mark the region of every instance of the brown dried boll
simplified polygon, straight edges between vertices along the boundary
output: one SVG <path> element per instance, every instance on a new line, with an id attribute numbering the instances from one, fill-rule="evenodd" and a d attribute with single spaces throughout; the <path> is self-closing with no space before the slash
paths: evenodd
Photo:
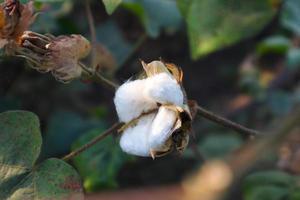
<path id="1" fill-rule="evenodd" d="M 27 59 L 33 68 L 41 72 L 49 72 L 51 71 L 53 75 L 57 80 L 65 83 L 71 81 L 71 80 L 81 76 L 83 65 L 78 61 L 85 57 L 89 54 L 91 48 L 88 40 L 80 35 L 60 36 L 56 37 L 51 35 L 42 35 L 31 31 L 27 31 L 22 35 L 20 44 L 21 48 L 17 51 L 18 55 Z"/>
<path id="2" fill-rule="evenodd" d="M 7 43 L 14 42 L 18 43 L 20 37 L 25 30 L 27 30 L 31 23 L 33 23 L 33 22 L 35 18 L 33 6 L 33 1 L 31 1 L 26 4 L 22 4 L 17 0 L 5 0 L 0 6 L 0 48 L 4 47 Z M 13 47 L 15 45 L 9 45 L 9 47 Z"/>

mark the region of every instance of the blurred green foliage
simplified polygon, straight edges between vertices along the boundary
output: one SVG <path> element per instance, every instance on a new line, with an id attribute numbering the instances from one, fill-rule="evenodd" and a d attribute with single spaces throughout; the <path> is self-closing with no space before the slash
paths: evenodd
<path id="1" fill-rule="evenodd" d="M 242 66 L 232 69 L 222 68 L 220 61 L 214 73 L 226 72 L 232 74 L 230 70 L 241 71 L 236 78 L 239 85 L 236 90 L 250 97 L 252 101 L 261 105 L 256 113 L 257 121 L 264 125 L 269 124 L 267 120 L 282 116 L 290 111 L 294 105 L 300 102 L 300 89 L 295 88 L 275 87 L 278 76 L 299 73 L 300 65 L 300 47 L 299 43 L 300 29 L 300 0 L 243 0 L 120 0 L 96 0 L 90 2 L 100 7 L 92 8 L 96 23 L 97 41 L 107 49 L 117 64 L 117 69 L 128 71 L 121 68 L 137 49 L 140 42 L 138 37 L 145 38 L 149 37 L 154 42 L 163 36 L 166 41 L 170 35 L 177 33 L 186 35 L 189 45 L 191 59 L 198 60 L 205 59 L 207 55 L 239 43 L 257 35 L 272 22 L 279 20 L 279 25 L 262 39 L 252 46 L 247 54 L 254 59 L 248 62 L 244 70 Z M 63 109 L 49 100 L 51 111 L 43 116 L 43 139 L 42 152 L 40 156 L 41 164 L 34 164 L 40 152 L 41 139 L 37 117 L 31 114 L 21 112 L 0 114 L 0 198 L 7 197 L 22 187 L 29 188 L 31 184 L 41 185 L 39 195 L 67 194 L 71 191 L 52 186 L 61 184 L 69 175 L 77 181 L 79 177 L 71 166 L 60 160 L 54 159 L 42 160 L 51 157 L 58 157 L 62 156 L 71 150 L 77 149 L 103 132 L 107 126 L 111 112 L 106 94 L 97 99 L 104 92 L 93 86 L 77 83 L 59 87 L 52 82 L 45 86 L 44 93 L 38 94 L 32 86 L 41 82 L 34 82 L 28 86 L 37 97 L 31 98 L 39 105 L 40 97 L 50 95 L 51 89 L 67 95 L 87 91 L 92 88 L 93 95 L 80 94 L 86 98 L 83 102 L 76 94 L 70 98 L 78 103 L 76 110 Z M 121 151 L 117 141 L 114 137 L 109 137 L 73 159 L 72 163 L 82 178 L 85 190 L 89 192 L 118 187 L 118 175 L 121 169 L 134 159 Z M 77 33 L 89 36 L 86 14 L 82 10 L 84 1 L 58 0 L 35 0 L 35 7 L 40 12 L 31 29 L 41 33 L 50 33 L 55 35 Z M 243 191 L 244 200 L 278 200 L 287 199 L 296 200 L 300 199 L 299 177 L 277 170 L 252 173 L 244 180 Z M 245 139 L 229 131 L 209 127 L 198 140 L 197 147 L 206 159 L 223 158 L 239 149 Z M 0 97 L 0 112 L 22 108 L 26 99 L 22 98 L 27 95 L 14 95 L 17 89 L 22 91 L 27 86 L 21 86 L 15 90 L 13 86 L 9 89 L 14 91 Z M 136 24 L 141 25 L 141 30 L 124 30 L 126 23 L 117 20 L 123 17 L 123 13 L 130 13 L 134 18 Z M 7 174 L 7 169 L 1 165 L 10 162 L 22 167 Z M 93 102 L 89 109 L 80 104 L 88 102 L 94 98 L 105 105 L 100 105 Z M 238 120 L 248 122 L 248 114 L 239 114 Z M 24 181 L 13 191 L 1 192 L 11 190 L 11 186 L 20 180 Z M 176 59 L 183 63 L 186 58 L 176 54 Z M 99 11 L 102 3 L 108 15 Z M 21 76 L 19 83 L 34 81 L 30 78 L 24 82 Z M 35 109 L 43 113 L 41 106 Z M 208 74 L 200 75 L 199 80 Z M 18 136 L 18 140 L 14 140 L 15 134 Z M 26 153 L 16 155 L 18 151 Z M 8 175 L 10 179 L 1 179 Z M 194 157 L 190 150 L 189 157 Z M 188 61 L 196 66 L 196 62 Z M 4 133 L 12 133 L 3 137 Z M 122 76 L 122 81 L 128 78 Z M 45 179 L 45 173 L 50 174 Z M 32 73 L 29 69 L 25 73 Z M 45 184 L 52 187 L 45 188 Z M 213 90 L 215 85 L 208 89 Z M 30 144 L 25 146 L 21 143 Z M 11 124 L 6 122 L 12 120 Z M 113 73 L 111 78 L 115 78 Z M 37 179 L 33 179 L 33 174 Z"/>
<path id="2" fill-rule="evenodd" d="M 115 188 L 119 185 L 116 180 L 116 177 L 120 169 L 124 164 L 130 157 L 122 152 L 119 146 L 117 141 L 112 137 L 108 137 L 73 159 L 74 164 L 82 178 L 83 178 L 84 186 L 87 192 L 91 192 L 96 191 L 100 189 Z M 103 128 L 101 129 L 95 129 L 84 133 L 78 140 L 74 142 L 72 146 L 72 151 L 82 146 L 97 136 L 106 129 Z"/>
<path id="3" fill-rule="evenodd" d="M 269 0 L 261 0 L 245 1 L 231 0 L 227 1 L 219 0 L 184 0 L 186 1 L 178 0 L 178 4 L 186 20 L 192 58 L 196 59 L 202 56 L 240 41 L 248 37 L 252 36 L 260 31 L 269 23 L 276 12 L 276 8 L 273 8 Z"/>
<path id="4" fill-rule="evenodd" d="M 172 33 L 178 30 L 180 27 L 182 19 L 179 12 L 174 0 L 124 0 L 123 7 L 127 9 L 136 15 L 141 22 L 145 28 L 147 34 L 151 37 L 158 37 L 161 31 L 163 30 L 168 33 Z"/>
<path id="5" fill-rule="evenodd" d="M 300 177 L 291 175 L 287 173 L 281 171 L 277 171 L 262 171 L 254 173 L 246 177 L 243 186 L 244 196 L 245 200 L 286 200 L 284 199 L 293 200 L 298 200 L 300 197 L 300 184 L 299 186 Z"/>
<path id="6" fill-rule="evenodd" d="M 9 112 L 0 113 L 0 167 L 0 199 L 14 199 L 18 200 L 25 199 L 53 199 L 68 198 L 72 195 L 76 194 L 78 199 L 83 199 L 83 195 L 81 191 L 81 185 L 79 176 L 73 167 L 61 160 L 52 158 L 44 161 L 39 164 L 35 163 L 39 155 L 42 141 L 40 130 L 40 126 L 38 117 L 32 113 L 24 111 L 7 111 Z"/>

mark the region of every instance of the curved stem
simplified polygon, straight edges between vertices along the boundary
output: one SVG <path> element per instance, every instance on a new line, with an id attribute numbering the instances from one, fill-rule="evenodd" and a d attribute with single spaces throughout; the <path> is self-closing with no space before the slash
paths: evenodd
<path id="1" fill-rule="evenodd" d="M 215 114 L 213 112 L 209 111 L 198 105 L 197 104 L 197 108 L 198 114 L 207 119 L 223 126 L 234 130 L 240 133 L 246 134 L 248 136 L 255 136 L 259 134 L 259 131 L 258 131 L 251 129 L 250 129 L 239 124 L 230 120 Z"/>
<path id="2" fill-rule="evenodd" d="M 71 152 L 67 155 L 62 158 L 65 161 L 67 161 L 81 153 L 94 145 L 105 138 L 109 135 L 113 133 L 113 132 L 117 130 L 121 127 L 122 123 L 115 123 L 108 129 L 98 136 L 96 137 L 88 143 L 77 149 Z"/>
<path id="3" fill-rule="evenodd" d="M 114 90 L 115 90 L 120 86 L 116 83 L 115 83 L 112 81 L 108 79 L 103 76 L 98 72 L 96 70 L 95 75 L 100 81 L 104 83 L 108 86 Z"/>

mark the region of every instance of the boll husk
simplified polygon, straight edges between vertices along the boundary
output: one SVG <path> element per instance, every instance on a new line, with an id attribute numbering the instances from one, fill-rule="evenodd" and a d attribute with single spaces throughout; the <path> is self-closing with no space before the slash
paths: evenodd
<path id="1" fill-rule="evenodd" d="M 84 66 L 80 63 L 80 59 L 85 58 L 89 53 L 91 48 L 88 40 L 82 36 L 74 34 L 66 36 L 66 35 L 56 37 L 51 35 L 43 35 L 30 31 L 25 31 L 21 37 L 20 46 L 17 50 L 17 55 L 25 58 L 29 62 L 31 67 L 41 72 L 51 72 L 56 79 L 64 83 L 70 82 L 72 80 L 81 76 Z"/>
<path id="2" fill-rule="evenodd" d="M 20 0 L 5 0 L 0 6 L 0 48 L 2 48 L 7 45 L 7 50 L 5 51 L 10 52 L 14 50 L 10 48 L 16 46 L 11 44 L 12 43 L 18 43 L 21 35 L 22 35 L 24 31 L 28 29 L 35 19 L 33 4 L 33 1 L 29 1 L 27 4 L 23 4 L 18 1 Z"/>
<path id="3" fill-rule="evenodd" d="M 188 133 L 191 125 L 191 116 L 185 93 L 182 87 L 182 71 L 174 65 L 164 63 L 161 61 L 154 61 L 148 64 L 142 62 L 145 72 L 140 79 L 134 80 L 130 80 L 121 85 L 116 92 L 114 100 L 119 120 L 125 124 L 121 129 L 122 134 L 120 140 L 120 145 L 123 151 L 138 156 L 150 156 L 154 158 L 165 155 L 175 150 L 182 152 L 186 147 L 188 143 L 189 137 Z"/>

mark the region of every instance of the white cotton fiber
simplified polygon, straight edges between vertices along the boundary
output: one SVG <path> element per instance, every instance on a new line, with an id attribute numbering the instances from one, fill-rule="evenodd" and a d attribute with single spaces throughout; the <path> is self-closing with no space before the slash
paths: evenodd
<path id="1" fill-rule="evenodd" d="M 129 154 L 146 157 L 150 156 L 150 150 L 149 146 L 148 137 L 151 126 L 152 123 L 155 116 L 155 114 L 150 114 L 145 116 L 144 116 L 139 120 L 137 125 L 132 127 L 127 128 L 122 134 L 121 138 L 120 139 L 120 146 L 123 151 Z"/>
<path id="2" fill-rule="evenodd" d="M 155 108 L 157 108 L 157 106 L 156 102 L 148 98 L 144 95 L 144 91 L 146 80 L 144 79 L 145 80 L 141 80 L 129 81 L 120 86 L 117 90 L 115 96 L 114 101 L 116 108 L 117 113 L 121 122 L 128 122 L 135 118 L 139 117 L 143 112 L 146 112 Z"/>
<path id="3" fill-rule="evenodd" d="M 175 79 L 168 74 L 166 73 L 160 73 L 158 74 L 153 76 L 146 79 L 145 90 L 145 94 L 150 98 L 159 103 L 164 104 L 169 103 L 174 104 L 178 106 L 183 106 L 184 96 L 180 86 Z"/>
<path id="4" fill-rule="evenodd" d="M 150 134 L 149 135 L 149 141 L 150 149 L 155 150 L 157 150 L 161 148 L 169 138 L 171 135 L 173 130 L 172 130 L 177 119 L 177 117 L 175 111 L 168 109 L 163 106 L 161 106 L 151 126 Z"/>

